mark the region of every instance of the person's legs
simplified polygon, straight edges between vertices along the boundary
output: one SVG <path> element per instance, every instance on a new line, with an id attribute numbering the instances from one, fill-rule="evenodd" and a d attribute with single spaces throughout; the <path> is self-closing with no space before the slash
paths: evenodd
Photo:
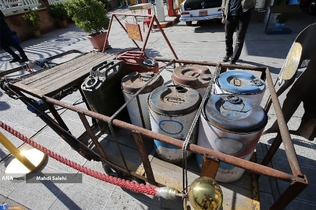
<path id="1" fill-rule="evenodd" d="M 18 51 L 20 55 L 23 60 L 28 60 L 28 59 L 24 51 L 20 45 L 12 38 L 11 45 L 13 47 Z"/>
<path id="2" fill-rule="evenodd" d="M 233 54 L 233 35 L 237 25 L 236 26 L 236 22 L 233 17 L 228 17 L 225 23 L 225 33 L 226 55 L 223 60 L 225 62 L 229 60 L 229 59 Z"/>
<path id="3" fill-rule="evenodd" d="M 23 49 L 22 48 L 16 41 L 13 37 L 11 33 L 11 31 L 7 31 L 6 33 L 2 33 L 1 38 L 1 47 L 10 54 L 12 55 L 13 59 L 14 60 L 16 61 L 17 59 L 23 61 L 27 61 L 28 59 Z M 19 52 L 20 56 L 20 57 L 9 47 L 11 46 L 17 50 Z M 20 58 L 21 56 L 22 60 Z"/>
<path id="4" fill-rule="evenodd" d="M 15 62 L 19 60 L 20 60 L 20 58 L 10 47 L 8 43 L 5 38 L 1 36 L 0 40 L 0 44 L 1 48 L 2 48 L 7 52 L 13 57 L 13 60 L 9 62 Z"/>
<path id="5" fill-rule="evenodd" d="M 7 35 L 5 37 L 6 41 L 19 52 L 21 58 L 25 60 L 28 60 L 26 55 L 24 51 L 20 45 L 16 41 L 13 37 L 10 31 L 10 35 L 8 32 Z"/>
<path id="6" fill-rule="evenodd" d="M 246 34 L 250 22 L 251 16 L 251 12 L 247 12 L 238 18 L 237 23 L 236 42 L 234 52 L 232 56 L 231 63 L 235 63 L 239 58 L 242 50 Z"/>

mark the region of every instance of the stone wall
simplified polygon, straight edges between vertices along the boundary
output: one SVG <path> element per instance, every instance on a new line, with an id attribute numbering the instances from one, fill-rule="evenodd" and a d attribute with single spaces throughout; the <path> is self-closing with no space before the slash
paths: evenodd
<path id="1" fill-rule="evenodd" d="M 20 41 L 24 41 L 30 39 L 35 38 L 35 37 L 31 28 L 30 29 L 22 19 L 23 14 L 17 14 L 15 15 L 5 17 L 5 19 L 12 31 L 16 31 L 18 37 Z M 41 33 L 44 34 L 52 31 L 57 29 L 58 25 L 55 19 L 51 17 L 48 8 L 44 7 L 46 8 L 40 8 L 38 11 L 41 17 L 40 30 Z M 112 10 L 118 8 L 119 6 L 118 1 L 114 0 L 112 0 L 108 2 L 110 2 Z"/>
<path id="2" fill-rule="evenodd" d="M 22 19 L 22 14 L 16 14 L 18 15 L 14 15 L 5 17 L 5 19 L 11 30 L 16 31 L 19 39 L 21 41 L 27 40 L 35 37 L 31 28 L 30 29 Z M 57 29 L 57 25 L 56 20 L 51 17 L 48 11 L 48 9 L 44 8 L 43 8 L 39 10 L 38 11 L 41 17 L 40 30 L 42 34 L 52 31 L 56 29 Z"/>

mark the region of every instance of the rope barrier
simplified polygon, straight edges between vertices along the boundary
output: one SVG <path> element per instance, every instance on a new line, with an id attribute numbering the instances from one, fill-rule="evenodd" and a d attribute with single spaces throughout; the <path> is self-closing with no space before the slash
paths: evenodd
<path id="1" fill-rule="evenodd" d="M 39 150 L 49 156 L 60 162 L 73 168 L 83 173 L 93 177 L 100 180 L 107 182 L 138 193 L 142 193 L 154 196 L 158 196 L 165 197 L 161 191 L 165 192 L 166 191 L 170 190 L 170 188 L 165 189 L 163 188 L 159 188 L 155 186 L 141 184 L 126 180 L 115 177 L 110 176 L 88 168 L 59 155 L 37 143 L 17 131 L 8 125 L 1 121 L 0 122 L 0 127 L 17 137 L 26 143 Z"/>

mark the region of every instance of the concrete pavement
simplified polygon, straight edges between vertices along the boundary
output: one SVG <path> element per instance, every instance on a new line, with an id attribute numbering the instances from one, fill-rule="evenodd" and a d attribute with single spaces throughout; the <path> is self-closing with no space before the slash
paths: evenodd
<path id="1" fill-rule="evenodd" d="M 46 184 L 37 184 L 15 183 L 8 181 L 0 180 L 0 204 L 4 202 L 11 206 L 22 206 L 28 209 L 182 209 L 182 203 L 134 193 L 84 175 L 82 184 L 69 183 L 65 184 L 54 183 Z M 265 25 L 261 14 L 254 13 L 252 22 L 249 27 L 243 51 L 241 57 L 237 64 L 268 66 L 275 79 L 297 34 L 309 24 L 316 22 L 316 18 L 303 12 L 291 16 L 287 24 L 292 30 L 292 34 L 282 35 L 268 35 L 264 33 Z M 171 27 L 163 28 L 179 59 L 220 62 L 225 53 L 224 32 L 223 25 L 218 22 L 206 22 L 199 25 L 187 26 L 181 22 Z M 65 142 L 19 100 L 14 100 L 1 90 L 0 95 L 0 119 L 4 122 L 28 137 L 38 141 L 43 145 L 76 162 L 99 171 L 103 170 L 100 162 L 88 161 L 68 147 Z M 77 28 L 73 23 L 69 28 L 61 29 L 45 34 L 40 38 L 26 41 L 21 44 L 27 54 L 31 60 L 50 57 L 74 49 L 84 52 L 88 52 L 92 50 L 86 33 Z M 316 196 L 314 192 L 316 185 L 315 172 L 316 148 L 315 141 L 309 141 L 297 136 L 293 136 L 293 141 L 303 173 L 309 178 L 309 186 L 286 209 L 316 209 Z M 286 188 L 289 184 L 264 177 L 260 177 L 259 185 L 261 209 L 266 210 L 273 202 Z M 172 53 L 159 31 L 155 30 L 150 34 L 145 53 L 150 57 L 156 57 L 173 58 Z M 106 51 L 112 53 L 119 52 L 134 47 L 132 43 L 115 20 L 108 39 L 113 49 Z M 41 170 L 44 173 L 75 173 L 75 170 L 54 160 L 49 158 Z M 281 146 L 271 165 L 280 170 L 289 172 L 289 168 L 284 151 Z M 273 141 L 273 133 L 261 138 L 257 148 L 259 162 Z M 12 157 L 9 151 L 0 144 L 0 170 L 1 176 Z M 19 66 L 17 64 L 9 64 L 10 57 L 1 49 L 0 72 L 6 71 Z M 3 134 L 19 149 L 31 148 L 9 133 L 0 129 Z M 299 124 L 303 110 L 298 110 L 289 124 L 289 128 L 296 128 Z M 64 101 L 83 103 L 80 94 L 76 93 L 66 97 Z M 83 128 L 72 128 L 77 134 L 81 134 Z M 27 72 L 20 71 L 10 76 L 19 76 Z M 125 8 L 116 10 L 113 12 L 129 12 Z M 121 16 L 121 20 L 128 22 L 134 21 Z M 72 57 L 65 57 L 55 62 L 62 62 Z M 274 119 L 274 112 L 269 113 L 270 119 Z M 66 117 L 73 119 L 69 113 L 65 113 Z"/>

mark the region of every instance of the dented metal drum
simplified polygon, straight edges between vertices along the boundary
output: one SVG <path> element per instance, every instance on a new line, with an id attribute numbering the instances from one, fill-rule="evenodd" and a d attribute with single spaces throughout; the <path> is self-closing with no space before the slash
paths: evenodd
<path id="1" fill-rule="evenodd" d="M 152 131 L 176 138 L 181 140 L 185 140 L 191 125 L 201 101 L 201 95 L 194 89 L 176 85 L 170 86 L 162 86 L 155 89 L 150 95 L 148 99 L 151 127 Z M 154 140 L 156 148 L 156 154 L 162 159 L 171 162 L 178 162 L 182 160 L 182 149 L 162 142 L 157 140 Z M 197 128 L 195 128 L 190 139 L 190 143 L 196 143 Z M 190 153 L 186 154 L 190 156 Z"/>
<path id="2" fill-rule="evenodd" d="M 129 101 L 133 96 L 133 95 L 146 85 L 146 86 L 127 106 L 128 113 L 132 124 L 145 128 L 149 129 L 151 128 L 150 124 L 148 106 L 147 100 L 150 93 L 156 88 L 163 85 L 164 81 L 161 75 L 159 75 L 154 79 L 155 74 L 151 72 L 144 73 L 132 72 L 125 76 L 122 80 L 122 88 L 125 102 Z M 152 80 L 148 85 L 147 83 L 151 80 Z"/>
<path id="3" fill-rule="evenodd" d="M 233 95 L 224 94 L 222 95 L 212 95 L 208 100 L 204 107 L 203 113 L 200 117 L 198 137 L 197 144 L 206 148 L 209 148 L 233 156 L 248 160 L 250 159 L 254 150 L 267 123 L 267 115 L 262 107 L 249 101 L 249 99 L 237 97 Z M 223 162 L 221 162 L 215 178 L 216 181 L 223 182 L 232 182 L 238 180 L 243 174 L 245 170 Z M 201 166 L 203 157 L 201 155 L 197 155 L 197 163 Z"/>
<path id="4" fill-rule="evenodd" d="M 207 66 L 197 65 L 187 65 L 185 66 L 180 66 L 175 68 L 173 72 L 172 77 L 173 83 L 177 85 L 181 85 L 195 89 L 203 96 L 205 92 L 205 91 L 209 84 L 212 78 L 212 74 Z"/>
<path id="5" fill-rule="evenodd" d="M 253 102 L 254 103 L 260 104 L 264 94 L 266 87 L 265 83 L 260 79 L 256 77 L 252 74 L 248 72 L 240 70 L 231 70 L 233 71 L 228 71 L 221 74 L 215 79 L 215 93 L 218 94 L 226 93 L 238 95 L 240 97 L 247 98 Z"/>

